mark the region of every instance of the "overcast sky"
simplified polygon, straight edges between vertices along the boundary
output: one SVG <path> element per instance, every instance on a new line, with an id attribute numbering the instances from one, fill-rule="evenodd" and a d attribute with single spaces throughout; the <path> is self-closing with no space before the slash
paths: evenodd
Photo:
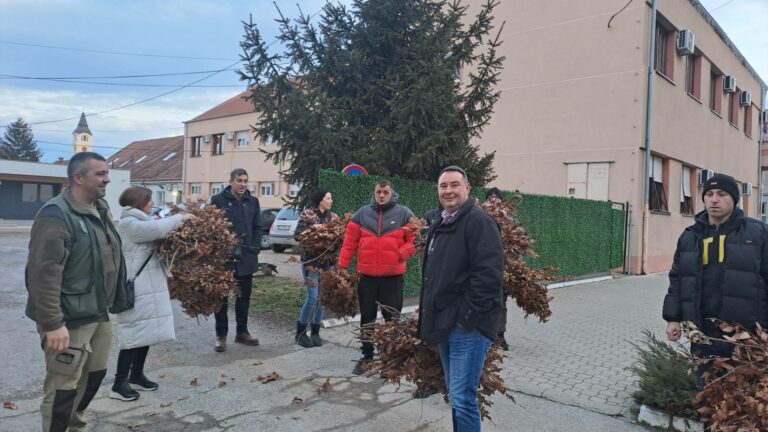
<path id="1" fill-rule="evenodd" d="M 9 76 L 46 78 L 99 77 L 215 71 L 234 64 L 238 67 L 239 43 L 242 38 L 242 20 L 247 20 L 250 13 L 269 41 L 276 35 L 275 8 L 271 0 L 156 0 L 152 1 L 82 0 L 0 0 L 0 126 L 21 117 L 31 124 L 46 161 L 71 157 L 71 135 L 81 111 L 92 113 L 119 107 L 154 97 L 210 75 L 206 73 L 147 78 L 117 78 L 89 79 L 105 85 L 10 78 Z M 183 134 L 183 123 L 245 89 L 233 71 L 224 71 L 207 78 L 198 84 L 132 107 L 90 117 L 88 121 L 98 152 L 108 156 L 132 141 Z M 764 81 L 768 81 L 768 0 L 701 0 Z M 287 16 L 296 16 L 297 4 L 307 13 L 314 14 L 324 3 L 319 0 L 276 0 Z M 115 84 L 148 84 L 168 87 L 123 86 Z M 63 119 L 67 121 L 34 124 Z M 618 8 L 626 2 L 617 0 Z"/>

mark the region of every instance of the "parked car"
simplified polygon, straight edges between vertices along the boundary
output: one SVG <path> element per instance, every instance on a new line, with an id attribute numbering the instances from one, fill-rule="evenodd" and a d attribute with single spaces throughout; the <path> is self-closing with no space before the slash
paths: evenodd
<path id="1" fill-rule="evenodd" d="M 293 208 L 282 208 L 277 214 L 269 232 L 269 238 L 271 242 L 271 249 L 276 252 L 280 253 L 285 251 L 288 247 L 295 247 L 299 245 L 294 239 L 294 235 L 300 214 L 300 210 Z"/>
<path id="2" fill-rule="evenodd" d="M 270 229 L 275 219 L 277 214 L 280 212 L 281 208 L 261 208 L 261 223 L 262 227 L 261 246 L 262 250 L 270 248 L 272 243 L 270 237 Z"/>

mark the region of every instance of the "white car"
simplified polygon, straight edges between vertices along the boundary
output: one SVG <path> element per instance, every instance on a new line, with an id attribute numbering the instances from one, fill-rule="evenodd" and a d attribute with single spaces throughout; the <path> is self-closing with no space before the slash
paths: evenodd
<path id="1" fill-rule="evenodd" d="M 283 208 L 276 216 L 274 221 L 271 226 L 269 233 L 269 237 L 272 250 L 279 253 L 284 252 L 287 248 L 299 246 L 298 242 L 294 240 L 294 235 L 300 214 L 300 210 L 293 208 Z"/>

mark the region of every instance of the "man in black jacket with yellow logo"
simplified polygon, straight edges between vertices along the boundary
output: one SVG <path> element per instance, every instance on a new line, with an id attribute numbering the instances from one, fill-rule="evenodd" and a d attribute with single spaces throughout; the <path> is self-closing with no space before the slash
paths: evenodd
<path id="1" fill-rule="evenodd" d="M 504 254 L 499 226 L 469 195 L 470 187 L 464 169 L 450 165 L 441 172 L 438 182 L 438 195 L 443 209 L 439 219 L 429 228 L 422 271 L 422 288 L 420 297 L 418 330 L 420 339 L 427 345 L 437 345 L 451 402 L 454 431 L 480 431 L 480 413 L 477 398 L 477 389 L 487 353 L 498 331 L 503 299 Z"/>
<path id="2" fill-rule="evenodd" d="M 236 333 L 235 342 L 251 346 L 257 346 L 260 342 L 249 334 L 247 323 L 253 280 L 253 273 L 258 272 L 258 257 L 262 232 L 260 214 L 260 207 L 258 199 L 252 196 L 248 190 L 248 174 L 243 168 L 236 168 L 230 174 L 230 185 L 221 192 L 211 198 L 211 204 L 223 210 L 227 218 L 232 224 L 231 230 L 237 235 L 238 244 L 231 253 L 231 261 L 226 264 L 226 269 L 233 271 L 240 291 L 239 296 L 235 299 Z M 228 299 L 224 299 L 221 308 L 215 315 L 216 342 L 213 349 L 217 352 L 222 352 L 226 350 L 226 338 L 228 331 Z"/>
<path id="3" fill-rule="evenodd" d="M 666 331 L 669 341 L 677 341 L 681 334 L 680 321 L 693 321 L 706 336 L 719 338 L 723 335 L 713 319 L 740 324 L 749 329 L 754 329 L 757 323 L 764 327 L 768 325 L 768 226 L 759 221 L 745 216 L 742 210 L 735 206 L 739 200 L 739 190 L 737 182 L 729 175 L 717 174 L 705 182 L 703 189 L 704 210 L 696 216 L 696 223 L 686 229 L 679 238 L 672 268 L 669 273 L 670 282 L 668 292 L 664 300 L 663 317 L 668 323 Z M 696 357 L 728 356 L 732 353 L 733 345 L 726 342 L 715 341 L 712 345 L 692 344 L 691 351 Z M 705 369 L 701 368 L 697 372 L 698 385 L 702 386 L 701 375 Z"/>

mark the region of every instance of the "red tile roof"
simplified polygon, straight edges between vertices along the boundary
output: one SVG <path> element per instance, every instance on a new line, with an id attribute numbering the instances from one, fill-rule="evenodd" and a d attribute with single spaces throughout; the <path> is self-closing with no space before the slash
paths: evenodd
<path id="1" fill-rule="evenodd" d="M 139 182 L 182 181 L 182 166 L 184 142 L 184 136 L 173 136 L 175 137 L 160 138 L 133 142 L 108 158 L 107 161 L 112 168 L 131 169 L 131 183 Z M 175 153 L 172 157 L 167 157 L 173 153 Z"/>
<path id="2" fill-rule="evenodd" d="M 254 112 L 254 106 L 250 101 L 243 98 L 250 95 L 250 90 L 246 90 L 209 110 L 188 121 L 191 122 L 205 120 L 229 116 Z"/>

